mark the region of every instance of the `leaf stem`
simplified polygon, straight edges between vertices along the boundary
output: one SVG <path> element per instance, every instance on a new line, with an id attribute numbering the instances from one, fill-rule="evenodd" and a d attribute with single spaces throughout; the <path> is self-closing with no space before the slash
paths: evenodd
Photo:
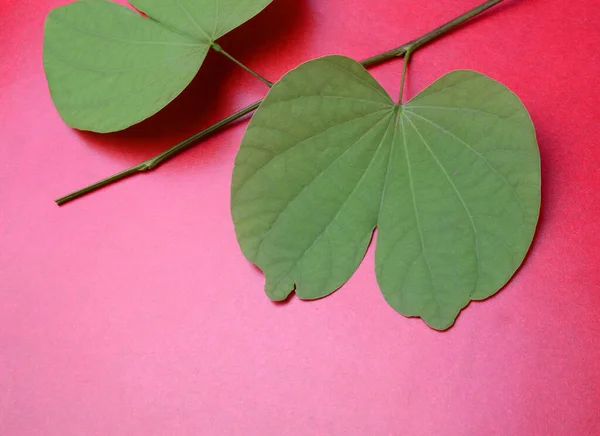
<path id="1" fill-rule="evenodd" d="M 259 100 L 216 123 L 161 153 L 141 163 L 107 178 L 60 198 L 55 201 L 59 206 L 90 193 L 103 187 L 141 172 L 150 171 L 193 145 L 198 141 L 204 138 L 235 121 L 256 110 L 263 101 Z"/>
<path id="2" fill-rule="evenodd" d="M 402 45 L 387 51 L 368 58 L 362 61 L 363 66 L 367 67 L 384 62 L 394 57 L 403 57 L 409 49 L 413 51 L 436 39 L 454 29 L 468 20 L 478 15 L 503 1 L 504 0 L 488 0 L 482 4 L 448 22 L 420 37 Z"/>
<path id="3" fill-rule="evenodd" d="M 504 0 L 489 0 L 484 3 L 463 14 L 441 26 L 416 39 L 408 44 L 410 45 L 409 50 L 412 52 L 454 29 L 456 27 L 480 14 L 490 8 L 502 2 Z"/>
<path id="4" fill-rule="evenodd" d="M 194 145 L 200 140 L 219 130 L 233 122 L 256 110 L 263 103 L 261 99 L 229 116 L 181 142 L 156 156 L 130 168 L 72 193 L 55 200 L 58 205 L 62 205 L 96 190 L 141 172 L 151 171 L 178 154 Z M 392 49 L 363 60 L 361 64 L 365 67 L 369 67 L 397 57 L 402 57 L 447 33 L 463 23 L 504 0 L 489 0 L 479 6 L 416 39 Z M 220 52 L 271 87 L 273 84 L 229 55 L 217 44 L 213 42 L 213 49 Z M 401 90 L 400 102 L 401 102 L 408 59 L 405 59 Z"/>
<path id="5" fill-rule="evenodd" d="M 246 66 L 224 50 L 223 50 L 221 46 L 214 41 L 211 46 L 212 49 L 222 54 L 237 65 L 257 78 L 264 83 L 270 88 L 273 86 L 273 82 L 269 81 L 258 73 Z"/>
<path id="6" fill-rule="evenodd" d="M 398 105 L 402 105 L 402 101 L 405 84 L 406 75 L 408 63 L 409 63 L 412 52 L 410 48 L 409 50 L 407 50 L 404 57 L 404 61 L 401 80 L 400 89 L 400 91 Z"/>

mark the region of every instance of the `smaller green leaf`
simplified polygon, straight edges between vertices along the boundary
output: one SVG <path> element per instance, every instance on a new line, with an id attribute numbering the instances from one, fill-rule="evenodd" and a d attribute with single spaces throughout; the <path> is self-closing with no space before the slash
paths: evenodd
<path id="1" fill-rule="evenodd" d="M 360 64 L 342 56 L 330 56 L 308 62 L 288 73 L 273 87 L 251 121 L 236 159 L 232 183 L 232 214 L 238 240 L 246 257 L 265 271 L 267 296 L 277 301 L 286 298 L 294 289 L 301 299 L 319 298 L 336 290 L 352 275 L 365 253 L 375 226 L 379 228 L 375 258 L 377 279 L 386 301 L 401 314 L 421 317 L 431 328 L 447 329 L 470 300 L 487 298 L 501 288 L 521 264 L 534 234 L 540 203 L 540 179 L 539 154 L 531 119 L 519 99 L 503 85 L 474 71 L 455 71 L 444 76 L 403 106 L 394 104 L 385 91 Z"/>
<path id="2" fill-rule="evenodd" d="M 180 94 L 198 72 L 212 43 L 262 10 L 272 0 L 136 0 L 131 3 L 152 18 L 145 18 L 131 9 L 105 0 L 81 0 L 52 10 L 46 19 L 44 45 L 44 66 L 52 98 L 61 116 L 67 124 L 78 129 L 105 132 L 121 130 L 146 119 L 160 110 Z"/>

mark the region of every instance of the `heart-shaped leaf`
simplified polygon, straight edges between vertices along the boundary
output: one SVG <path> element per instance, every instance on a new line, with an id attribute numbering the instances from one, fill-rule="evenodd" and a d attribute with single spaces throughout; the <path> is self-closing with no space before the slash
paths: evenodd
<path id="1" fill-rule="evenodd" d="M 529 115 L 517 96 L 498 82 L 474 71 L 456 71 L 445 75 L 404 105 L 396 105 L 370 74 L 358 63 L 342 56 L 329 56 L 305 63 L 287 74 L 274 86 L 251 121 L 235 162 L 232 186 L 232 213 L 238 240 L 245 256 L 265 272 L 267 295 L 274 300 L 284 300 L 293 289 L 301 299 L 314 299 L 330 294 L 348 280 L 362 260 L 374 228 L 378 227 L 375 261 L 378 282 L 387 302 L 405 316 L 419 316 L 434 329 L 447 329 L 470 300 L 485 299 L 502 287 L 519 267 L 531 243 L 538 217 L 540 201 L 540 162 L 534 129 Z"/>
<path id="2" fill-rule="evenodd" d="M 151 18 L 146 18 L 123 6 L 104 0 L 81 0 L 52 10 L 46 19 L 44 45 L 44 66 L 52 98 L 61 116 L 67 124 L 78 129 L 105 132 L 121 130 L 150 117 L 172 101 L 191 81 L 201 66 L 212 43 L 220 37 L 249 19 L 266 7 L 273 0 L 133 0 L 132 4 Z"/>

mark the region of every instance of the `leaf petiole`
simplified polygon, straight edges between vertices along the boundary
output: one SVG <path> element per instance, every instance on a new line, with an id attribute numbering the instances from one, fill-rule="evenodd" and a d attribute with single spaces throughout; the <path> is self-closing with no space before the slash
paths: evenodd
<path id="1" fill-rule="evenodd" d="M 407 71 L 407 67 L 411 57 L 412 49 L 408 49 L 410 50 L 407 50 L 404 56 L 404 63 L 402 73 L 400 88 L 400 92 L 398 104 L 400 106 L 402 105 L 402 101 L 405 84 L 406 75 Z"/>
<path id="2" fill-rule="evenodd" d="M 248 72 L 268 86 L 270 89 L 274 83 L 268 80 L 258 73 L 246 66 L 224 50 L 223 50 L 221 46 L 214 41 L 211 45 L 212 49 L 220 53 L 239 66 Z"/>

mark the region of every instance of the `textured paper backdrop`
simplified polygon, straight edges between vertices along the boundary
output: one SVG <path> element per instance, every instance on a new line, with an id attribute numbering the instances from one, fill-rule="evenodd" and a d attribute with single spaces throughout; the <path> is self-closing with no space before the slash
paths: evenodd
<path id="1" fill-rule="evenodd" d="M 451 69 L 475 69 L 505 83 L 522 98 L 536 125 L 542 160 L 544 204 L 535 243 L 522 269 L 504 290 L 486 302 L 470 304 L 452 329 L 442 334 L 394 312 L 380 296 L 373 270 L 373 249 L 351 281 L 334 295 L 316 302 L 271 303 L 263 294 L 263 275 L 244 259 L 236 243 L 229 211 L 229 186 L 233 160 L 246 123 L 239 123 L 149 175 L 138 176 L 59 209 L 52 199 L 143 160 L 264 95 L 265 86 L 214 52 L 192 86 L 161 114 L 125 132 L 103 136 L 75 132 L 62 123 L 51 102 L 42 71 L 41 54 L 44 15 L 63 0 L 0 0 L 0 434 L 4 436 L 303 435 L 600 435 L 600 195 L 600 87 L 600 3 L 592 0 L 511 0 L 414 55 L 408 79 L 408 97 Z M 221 41 L 225 49 L 273 81 L 303 60 L 337 52 L 360 59 L 408 41 L 478 4 L 481 0 L 424 1 L 420 0 L 276 0 L 264 13 Z M 392 95 L 398 95 L 401 60 L 371 70 Z"/>

